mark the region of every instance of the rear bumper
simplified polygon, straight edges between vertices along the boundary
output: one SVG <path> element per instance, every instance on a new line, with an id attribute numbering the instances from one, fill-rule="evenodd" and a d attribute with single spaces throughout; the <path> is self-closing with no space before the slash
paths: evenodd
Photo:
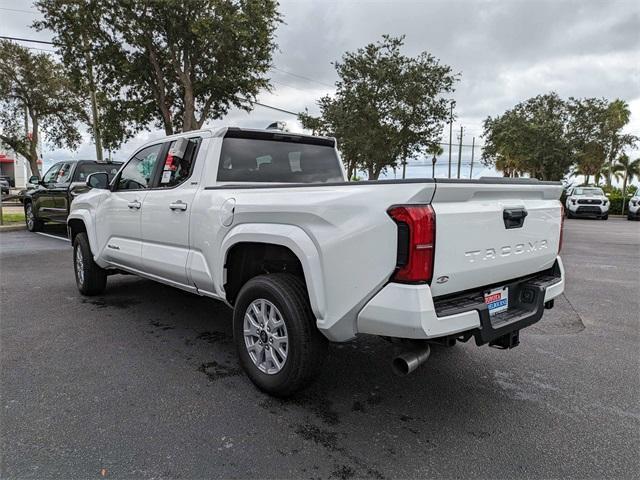
<path id="1" fill-rule="evenodd" d="M 564 290 L 564 269 L 559 256 L 552 269 L 527 277 L 505 282 L 501 286 L 509 286 L 509 311 L 490 317 L 484 301 L 483 292 L 492 286 L 434 300 L 429 285 L 408 285 L 393 283 L 387 285 L 365 305 L 358 315 L 357 322 L 358 333 L 363 333 L 400 338 L 419 339 L 435 339 L 444 337 L 467 336 L 473 335 L 479 345 L 487 343 L 508 333 L 528 326 L 540 320 L 543 314 L 545 303 L 561 295 Z"/>

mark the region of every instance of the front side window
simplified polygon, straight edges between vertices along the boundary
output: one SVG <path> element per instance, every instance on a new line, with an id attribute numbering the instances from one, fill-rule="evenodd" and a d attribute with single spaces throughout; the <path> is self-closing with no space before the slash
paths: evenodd
<path id="1" fill-rule="evenodd" d="M 117 186 L 117 190 L 136 190 L 149 188 L 151 184 L 154 170 L 159 159 L 163 144 L 158 144 L 143 149 L 134 155 L 123 169 L 118 180 Z"/>
<path id="2" fill-rule="evenodd" d="M 331 144 L 304 143 L 304 140 L 298 141 L 266 140 L 267 139 L 226 137 L 223 141 L 220 161 L 217 178 L 218 181 L 240 182 L 307 183 L 318 183 L 343 181 L 343 177 L 336 152 Z"/>
<path id="3" fill-rule="evenodd" d="M 60 169 L 57 174 L 56 178 L 55 183 L 61 184 L 65 184 L 70 183 L 73 167 L 73 163 L 63 163 Z"/>
<path id="4" fill-rule="evenodd" d="M 54 183 L 58 173 L 62 164 L 61 163 L 57 163 L 48 170 L 45 174 L 43 178 L 43 183 L 48 184 Z"/>

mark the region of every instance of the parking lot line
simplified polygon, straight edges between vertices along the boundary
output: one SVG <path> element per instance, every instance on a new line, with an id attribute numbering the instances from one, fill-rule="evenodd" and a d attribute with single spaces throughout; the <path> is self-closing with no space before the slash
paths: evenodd
<path id="1" fill-rule="evenodd" d="M 54 235 L 41 232 L 34 232 L 40 235 L 68 242 L 70 242 L 70 240 L 68 238 Z"/>

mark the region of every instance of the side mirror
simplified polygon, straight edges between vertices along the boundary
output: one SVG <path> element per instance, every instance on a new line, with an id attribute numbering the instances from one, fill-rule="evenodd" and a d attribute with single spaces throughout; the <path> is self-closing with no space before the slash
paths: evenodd
<path id="1" fill-rule="evenodd" d="M 109 181 L 108 174 L 105 172 L 96 172 L 89 175 L 86 180 L 86 186 L 90 188 L 104 189 L 108 189 Z"/>
<path id="2" fill-rule="evenodd" d="M 605 193 L 606 197 L 610 197 L 612 195 L 609 193 Z"/>
<path id="3" fill-rule="evenodd" d="M 38 177 L 34 175 L 29 178 L 28 183 L 36 185 L 40 183 L 40 181 Z"/>

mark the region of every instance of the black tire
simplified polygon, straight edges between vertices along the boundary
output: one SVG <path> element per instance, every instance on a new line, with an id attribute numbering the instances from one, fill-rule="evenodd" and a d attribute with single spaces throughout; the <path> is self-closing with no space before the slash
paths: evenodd
<path id="1" fill-rule="evenodd" d="M 238 296 L 234 309 L 233 324 L 234 340 L 241 365 L 251 380 L 259 389 L 274 396 L 285 397 L 291 395 L 308 385 L 319 372 L 327 350 L 327 340 L 316 327 L 316 321 L 310 307 L 306 288 L 303 280 L 295 275 L 284 273 L 276 273 L 254 277 L 243 286 Z M 252 302 L 259 299 L 265 299 L 272 303 L 280 313 L 286 327 L 288 341 L 286 360 L 278 373 L 266 373 L 260 370 L 250 356 L 244 335 L 244 323 L 245 315 Z"/>
<path id="2" fill-rule="evenodd" d="M 107 276 L 106 271 L 97 265 L 94 261 L 86 233 L 83 232 L 76 235 L 73 242 L 74 252 L 73 258 L 75 275 L 77 287 L 81 294 L 88 296 L 92 296 L 100 294 L 106 289 Z M 78 264 L 81 259 L 81 265 Z"/>
<path id="3" fill-rule="evenodd" d="M 609 218 L 608 214 L 605 214 L 602 218 L 602 220 L 608 220 L 608 216 Z"/>
<path id="4" fill-rule="evenodd" d="M 572 212 L 568 209 L 567 210 L 567 218 L 571 219 L 575 217 L 574 216 Z"/>
<path id="5" fill-rule="evenodd" d="M 27 202 L 25 205 L 25 221 L 27 228 L 30 232 L 37 232 L 43 230 L 44 222 L 38 218 L 36 213 L 33 208 L 32 202 Z"/>

